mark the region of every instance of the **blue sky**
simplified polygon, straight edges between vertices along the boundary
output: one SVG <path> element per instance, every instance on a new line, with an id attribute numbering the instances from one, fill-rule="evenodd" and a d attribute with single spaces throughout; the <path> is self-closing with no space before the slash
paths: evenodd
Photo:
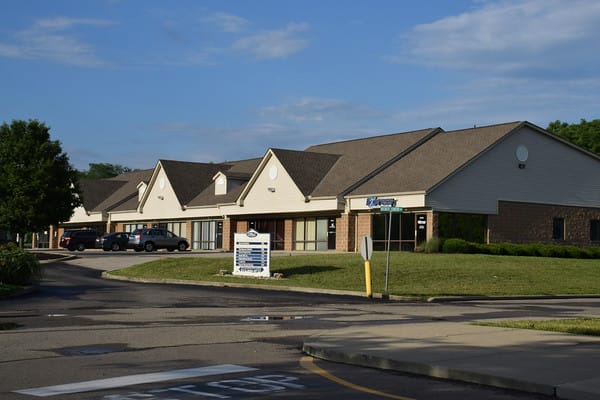
<path id="1" fill-rule="evenodd" d="M 152 168 L 158 159 L 215 162 L 261 157 L 269 147 L 301 150 L 313 144 L 435 127 L 449 130 L 525 119 L 542 127 L 557 119 L 572 123 L 600 118 L 600 0 L 379 0 L 375 1 L 317 0 L 162 1 L 152 0 L 3 0 L 0 25 L 0 123 L 18 119 L 38 119 L 50 126 L 52 139 L 59 140 L 76 169 L 87 169 L 89 163 L 107 162 L 135 168 Z"/>

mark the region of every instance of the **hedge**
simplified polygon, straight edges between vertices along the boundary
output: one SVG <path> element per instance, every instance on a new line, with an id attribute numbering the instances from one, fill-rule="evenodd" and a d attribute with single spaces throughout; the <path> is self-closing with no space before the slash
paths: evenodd
<path id="1" fill-rule="evenodd" d="M 442 252 L 447 253 L 484 254 L 499 255 L 526 256 L 548 257 L 593 259 L 600 258 L 600 247 L 586 247 L 566 246 L 542 244 L 519 244 L 507 243 L 485 244 L 470 242 L 460 239 L 452 238 L 443 241 Z"/>

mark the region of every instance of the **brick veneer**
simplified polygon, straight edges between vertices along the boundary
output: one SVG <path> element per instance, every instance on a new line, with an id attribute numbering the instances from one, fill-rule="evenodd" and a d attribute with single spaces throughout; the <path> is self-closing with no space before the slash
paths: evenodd
<path id="1" fill-rule="evenodd" d="M 356 232 L 356 237 L 360 239 L 361 238 L 366 235 L 372 237 L 372 214 L 368 213 L 362 213 L 357 215 Z"/>
<path id="2" fill-rule="evenodd" d="M 600 219 L 600 209 L 551 205 L 523 203 L 500 201 L 498 205 L 498 215 L 489 215 L 488 220 L 488 236 L 491 243 L 507 242 L 518 243 L 548 243 L 582 245 L 587 246 L 597 244 L 590 241 L 590 220 Z M 553 225 L 553 218 L 564 218 L 565 224 L 565 239 L 558 241 L 552 239 Z"/>
<path id="3" fill-rule="evenodd" d="M 346 252 L 351 251 L 355 251 L 356 215 L 352 214 L 343 214 L 336 218 L 336 251 L 341 251 Z"/>

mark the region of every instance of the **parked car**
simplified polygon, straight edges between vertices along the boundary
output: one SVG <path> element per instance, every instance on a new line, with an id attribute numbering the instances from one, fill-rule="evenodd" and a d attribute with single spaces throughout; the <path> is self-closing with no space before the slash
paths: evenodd
<path id="1" fill-rule="evenodd" d="M 136 251 L 140 251 L 144 250 L 148 252 L 164 248 L 169 251 L 173 251 L 176 249 L 183 252 L 189 248 L 189 243 L 186 238 L 180 237 L 165 229 L 159 228 L 144 228 L 134 230 L 129 237 L 128 247 L 132 248 Z"/>
<path id="2" fill-rule="evenodd" d="M 115 232 L 109 233 L 97 238 L 96 247 L 101 248 L 105 251 L 115 251 L 126 250 L 128 246 L 129 236 L 129 232 Z"/>
<path id="3" fill-rule="evenodd" d="M 61 237 L 60 242 L 60 246 L 67 249 L 71 251 L 77 250 L 78 251 L 83 251 L 87 248 L 95 248 L 96 240 L 99 235 L 95 230 L 85 229 L 78 229 L 74 230 L 66 230 Z"/>

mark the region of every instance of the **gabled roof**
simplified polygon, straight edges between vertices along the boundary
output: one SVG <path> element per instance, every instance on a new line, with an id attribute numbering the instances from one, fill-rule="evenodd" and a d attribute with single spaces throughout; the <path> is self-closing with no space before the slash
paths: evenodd
<path id="1" fill-rule="evenodd" d="M 337 162 L 312 193 L 312 197 L 331 196 L 337 196 L 346 192 L 363 180 L 375 173 L 388 164 L 438 133 L 443 131 L 439 128 L 432 128 L 423 130 L 379 136 L 312 146 L 306 149 L 306 152 L 336 154 L 341 156 Z"/>
<path id="2" fill-rule="evenodd" d="M 81 199 L 83 203 L 83 207 L 90 212 L 104 211 L 102 209 L 97 207 L 106 200 L 112 194 L 125 184 L 125 182 L 106 179 L 81 179 L 79 183 L 81 191 Z"/>
<path id="3" fill-rule="evenodd" d="M 270 149 L 280 162 L 304 196 L 309 196 L 329 172 L 341 156 L 337 154 L 332 154 L 304 151 L 298 151 L 278 149 Z"/>
<path id="4" fill-rule="evenodd" d="M 221 204 L 235 203 L 242 191 L 245 185 L 234 188 L 223 195 L 215 195 L 215 184 L 211 177 L 211 183 L 207 186 L 184 206 L 191 207 L 200 207 Z M 259 164 L 261 160 L 259 157 L 254 159 L 228 162 L 221 165 L 220 172 L 227 176 L 240 181 L 248 181 Z"/>
<path id="5" fill-rule="evenodd" d="M 526 123 L 520 122 L 514 122 L 503 124 L 439 133 L 399 159 L 349 193 L 351 195 L 358 195 L 428 191 L 480 155 L 492 146 L 518 129 Z"/>
<path id="6" fill-rule="evenodd" d="M 112 178 L 102 179 L 84 179 L 80 181 L 85 210 L 94 212 L 111 211 L 121 207 L 125 203 L 132 197 L 137 196 L 138 193 L 137 186 L 142 181 L 147 182 L 152 174 L 153 170 L 140 170 L 128 172 Z M 131 209 L 136 210 L 137 204 Z"/>
<path id="7" fill-rule="evenodd" d="M 188 162 L 169 160 L 158 160 L 164 170 L 181 206 L 183 206 L 189 203 L 195 197 L 210 185 L 211 185 L 213 176 L 221 170 L 230 168 L 227 164 L 200 163 L 196 162 Z"/>

